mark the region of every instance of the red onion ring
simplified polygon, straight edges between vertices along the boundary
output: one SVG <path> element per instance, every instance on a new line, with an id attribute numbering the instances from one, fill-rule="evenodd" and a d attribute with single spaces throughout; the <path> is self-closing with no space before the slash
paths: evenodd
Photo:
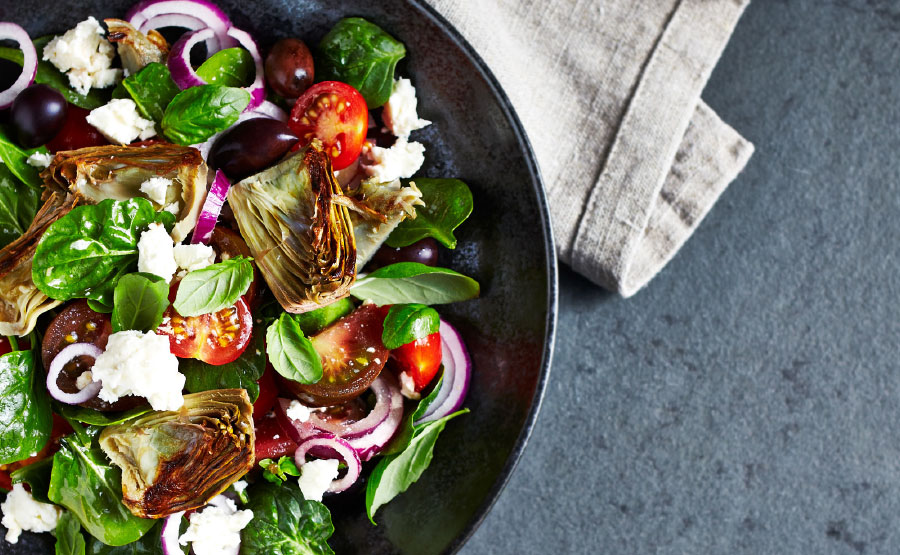
<path id="1" fill-rule="evenodd" d="M 310 454 L 318 458 L 341 458 L 348 466 L 346 474 L 342 477 L 332 481 L 327 492 L 338 493 L 344 491 L 354 484 L 360 476 L 361 470 L 361 463 L 358 454 L 348 442 L 331 434 L 322 434 L 307 439 L 300 444 L 295 453 L 295 462 L 300 469 L 306 462 L 306 455 Z"/>
<path id="2" fill-rule="evenodd" d="M 227 35 L 236 41 L 251 54 L 254 61 L 255 69 L 255 77 L 253 82 L 250 86 L 244 88 L 251 94 L 251 100 L 244 112 L 252 111 L 262 104 L 265 99 L 264 74 L 263 60 L 261 56 L 257 45 L 248 32 L 232 27 L 227 30 Z"/>
<path id="3" fill-rule="evenodd" d="M 0 109 L 4 109 L 11 105 L 20 92 L 32 84 L 35 78 L 38 62 L 36 50 L 27 32 L 19 25 L 9 22 L 0 22 L 0 40 L 8 39 L 17 42 L 19 47 L 23 54 L 22 72 L 11 86 L 0 93 Z"/>
<path id="4" fill-rule="evenodd" d="M 442 344 L 442 355 L 443 375 L 440 391 L 426 411 L 422 418 L 414 423 L 418 425 L 437 420 L 455 412 L 461 407 L 467 393 L 471 377 L 472 366 L 471 359 L 460 334 L 452 325 L 441 319 L 439 328 Z"/>
<path id="5" fill-rule="evenodd" d="M 90 343 L 74 343 L 61 350 L 52 361 L 49 368 L 46 383 L 47 388 L 52 397 L 61 402 L 68 404 L 77 404 L 85 402 L 97 395 L 102 386 L 101 382 L 93 382 L 77 393 L 68 393 L 61 390 L 56 383 L 65 364 L 80 356 L 89 356 L 95 359 L 103 352 L 100 348 Z"/>
<path id="6" fill-rule="evenodd" d="M 304 440 L 312 436 L 322 433 L 311 425 L 308 421 L 302 422 L 292 419 L 287 416 L 286 412 L 292 401 L 291 399 L 279 398 L 274 406 L 274 410 L 277 421 L 282 429 L 295 443 L 300 444 Z"/>
<path id="7" fill-rule="evenodd" d="M 214 36 L 214 32 L 210 27 L 186 33 L 175 42 L 170 51 L 167 61 L 167 65 L 173 80 L 180 89 L 186 89 L 192 87 L 206 84 L 206 82 L 198 76 L 192 67 L 190 57 L 191 49 L 198 43 Z"/>
<path id="8" fill-rule="evenodd" d="M 403 419 L 403 398 L 400 388 L 395 379 L 390 373 L 382 372 L 376 380 L 385 383 L 390 396 L 388 400 L 389 406 L 388 416 L 379 424 L 367 434 L 347 440 L 349 444 L 357 451 L 361 460 L 368 461 L 381 450 L 391 440 L 398 430 Z"/>
<path id="9" fill-rule="evenodd" d="M 227 15 L 216 5 L 204 0 L 144 0 L 131 8 L 126 15 L 126 19 L 140 31 L 146 33 L 151 30 L 166 27 L 181 27 L 193 30 L 198 30 L 209 27 L 214 31 L 214 36 L 206 40 L 208 55 L 221 49 L 233 46 L 234 42 L 226 33 L 231 26 L 231 22 Z"/>
<path id="10" fill-rule="evenodd" d="M 191 243 L 195 244 L 199 243 L 206 244 L 209 242 L 228 192 L 231 184 L 225 175 L 221 170 L 217 170 L 212 184 L 203 205 L 192 235 Z"/>
<path id="11" fill-rule="evenodd" d="M 164 555 L 184 555 L 179 543 L 179 531 L 181 520 L 185 512 L 181 511 L 173 514 L 166 517 L 162 527 L 160 537 L 162 550 Z"/>

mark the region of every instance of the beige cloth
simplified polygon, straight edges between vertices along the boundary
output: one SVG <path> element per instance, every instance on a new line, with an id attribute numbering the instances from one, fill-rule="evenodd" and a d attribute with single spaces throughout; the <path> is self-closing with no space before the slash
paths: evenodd
<path id="1" fill-rule="evenodd" d="M 700 99 L 701 92 L 748 0 L 430 0 L 433 6 L 453 24 L 479 52 L 507 92 L 528 133 L 547 187 L 559 257 L 594 282 L 628 297 L 644 286 L 674 255 L 751 156 L 754 147 L 720 119 Z"/>

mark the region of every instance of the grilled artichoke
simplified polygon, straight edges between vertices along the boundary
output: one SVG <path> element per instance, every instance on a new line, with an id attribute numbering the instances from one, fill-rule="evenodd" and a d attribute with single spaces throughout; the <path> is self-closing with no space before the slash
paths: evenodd
<path id="1" fill-rule="evenodd" d="M 177 221 L 172 232 L 173 239 L 179 243 L 195 227 L 207 190 L 207 167 L 197 149 L 165 143 L 159 143 L 147 146 L 108 146 L 90 147 L 57 153 L 49 167 L 41 174 L 49 191 L 66 191 L 80 195 L 89 203 L 98 203 L 105 199 L 124 200 L 140 196 L 152 201 L 157 210 L 167 209 L 176 213 Z M 146 180 L 157 176 L 172 180 L 172 184 L 167 190 L 164 204 L 158 204 L 139 188 Z"/>
<path id="2" fill-rule="evenodd" d="M 184 396 L 184 406 L 177 411 L 152 412 L 122 424 L 107 427 L 99 437 L 100 446 L 113 463 L 122 469 L 123 502 L 135 516 L 146 518 L 161 518 L 180 511 L 192 510 L 203 506 L 251 469 L 254 462 L 254 431 L 252 419 L 252 406 L 245 389 L 224 389 L 203 392 Z"/>
<path id="3" fill-rule="evenodd" d="M 341 190 L 333 175 L 329 155 L 315 142 L 275 166 L 235 184 L 229 192 L 228 199 L 240 229 L 266 282 L 281 305 L 287 312 L 302 313 L 333 302 L 347 295 L 356 275 L 356 250 L 349 210 L 335 202 L 341 195 Z"/>
<path id="4" fill-rule="evenodd" d="M 169 45 L 163 36 L 155 30 L 151 30 L 145 35 L 128 22 L 117 19 L 104 19 L 109 31 L 107 37 L 110 42 L 116 43 L 118 53 L 122 61 L 123 66 L 132 76 L 151 62 L 165 63 L 169 49 Z"/>
<path id="5" fill-rule="evenodd" d="M 416 218 L 415 206 L 423 206 L 422 194 L 412 181 L 405 187 L 401 186 L 400 180 L 386 183 L 377 183 L 371 180 L 362 181 L 359 189 L 353 196 L 354 205 L 351 217 L 357 249 L 357 270 L 361 269 L 371 258 L 395 228 L 407 217 Z"/>

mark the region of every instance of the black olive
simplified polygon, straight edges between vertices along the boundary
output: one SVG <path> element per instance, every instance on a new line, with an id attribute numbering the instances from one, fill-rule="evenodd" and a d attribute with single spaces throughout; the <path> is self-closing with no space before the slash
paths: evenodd
<path id="1" fill-rule="evenodd" d="M 314 68 L 313 57 L 309 49 L 304 42 L 298 39 L 288 38 L 279 41 L 275 44 L 265 60 L 265 71 L 266 81 L 276 93 L 288 99 L 294 99 L 298 97 L 308 88 L 312 85 L 314 78 Z"/>
<path id="2" fill-rule="evenodd" d="M 67 105 L 65 98 L 56 90 L 46 85 L 36 84 L 24 89 L 16 98 L 11 106 L 10 115 L 19 145 L 24 148 L 33 148 L 45 144 L 61 130 L 66 121 Z"/>
<path id="3" fill-rule="evenodd" d="M 224 133 L 216 142 L 210 152 L 209 159 L 214 167 L 221 170 L 231 179 L 238 180 L 258 172 L 272 165 L 287 152 L 299 140 L 286 124 L 274 119 L 263 117 L 258 117 L 239 123 Z"/>

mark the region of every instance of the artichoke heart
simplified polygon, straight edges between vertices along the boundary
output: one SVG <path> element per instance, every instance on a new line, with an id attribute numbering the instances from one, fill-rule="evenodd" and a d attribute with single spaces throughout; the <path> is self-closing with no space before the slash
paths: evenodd
<path id="1" fill-rule="evenodd" d="M 128 22 L 118 19 L 104 19 L 108 29 L 108 40 L 115 43 L 124 68 L 132 75 L 136 73 L 151 62 L 166 63 L 169 46 L 164 37 L 157 31 L 151 30 L 145 35 Z"/>
<path id="2" fill-rule="evenodd" d="M 397 226 L 407 218 L 416 219 L 415 206 L 424 206 L 421 193 L 412 180 L 406 186 L 402 186 L 399 179 L 385 183 L 379 183 L 370 179 L 362 182 L 358 190 L 352 195 L 353 203 L 351 217 L 357 249 L 357 270 L 361 269 L 371 258 Z"/>
<path id="3" fill-rule="evenodd" d="M 283 308 L 290 313 L 307 312 L 347 296 L 356 274 L 356 250 L 349 210 L 336 201 L 342 197 L 340 187 L 334 178 L 328 154 L 315 142 L 276 165 L 236 184 L 229 190 L 228 199 L 241 232 L 249 247 L 256 263 L 271 290 Z"/>
<path id="4" fill-rule="evenodd" d="M 250 470 L 254 462 L 254 432 L 250 399 L 244 389 L 223 389 L 185 395 L 183 407 L 177 411 L 152 412 L 121 424 L 106 427 L 99 437 L 100 446 L 113 463 L 122 470 L 123 502 L 135 516 L 146 518 L 161 518 L 180 511 L 192 510 L 203 506 Z"/>
<path id="5" fill-rule="evenodd" d="M 85 148 L 57 153 L 50 165 L 41 175 L 48 190 L 67 191 L 82 196 L 86 202 L 94 204 L 106 199 L 125 200 L 139 196 L 149 199 L 157 210 L 169 210 L 176 214 L 177 221 L 171 235 L 176 242 L 182 241 L 195 226 L 207 192 L 207 168 L 199 151 L 193 148 L 165 143 L 158 143 L 146 146 L 118 146 L 114 145 Z M 152 177 L 163 177 L 172 181 L 166 191 L 164 204 L 159 204 L 139 188 L 143 183 Z"/>

